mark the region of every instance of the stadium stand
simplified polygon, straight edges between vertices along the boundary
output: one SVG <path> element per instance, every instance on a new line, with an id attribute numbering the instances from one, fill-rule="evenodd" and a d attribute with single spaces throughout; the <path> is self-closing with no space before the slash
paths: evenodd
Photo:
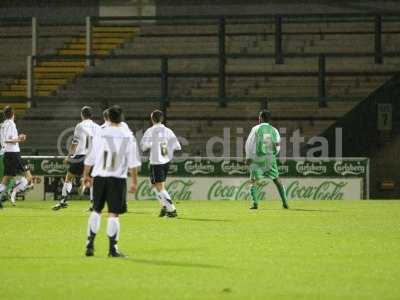
<path id="1" fill-rule="evenodd" d="M 374 23 L 369 20 L 318 20 L 293 20 L 283 24 L 282 47 L 284 58 L 284 64 L 276 64 L 274 56 L 276 46 L 274 22 L 227 22 L 225 46 L 226 56 L 226 87 L 227 107 L 220 107 L 217 101 L 219 94 L 218 67 L 218 25 L 145 23 L 139 29 L 129 26 L 107 27 L 103 25 L 94 28 L 94 54 L 133 55 L 154 55 L 152 59 L 95 59 L 93 67 L 85 68 L 82 62 L 40 62 L 36 68 L 36 74 L 58 82 L 38 81 L 38 91 L 42 83 L 49 88 L 48 94 L 37 94 L 37 108 L 30 108 L 20 126 L 34 137 L 38 135 L 34 128 L 39 128 L 44 121 L 51 122 L 47 150 L 33 137 L 26 145 L 28 150 L 38 151 L 42 154 L 55 153 L 55 139 L 63 129 L 57 122 L 57 118 L 52 112 L 56 104 L 61 117 L 71 120 L 71 126 L 79 117 L 79 107 L 84 104 L 92 103 L 98 110 L 110 103 L 119 103 L 125 108 L 127 121 L 137 129 L 146 128 L 149 110 L 160 106 L 160 98 L 164 97 L 160 73 L 162 69 L 159 55 L 182 56 L 168 59 L 169 78 L 167 91 L 170 105 L 166 109 L 169 125 L 176 128 L 179 135 L 190 138 L 190 153 L 205 155 L 205 144 L 208 138 L 215 135 L 222 136 L 223 127 L 242 127 L 245 135 L 256 118 L 256 111 L 267 101 L 268 106 L 274 113 L 275 126 L 287 128 L 287 136 L 298 129 L 307 139 L 321 132 L 394 75 L 399 69 L 400 59 L 395 56 L 384 57 L 383 64 L 376 63 L 373 56 L 361 54 L 374 53 Z M 385 53 L 400 50 L 400 21 L 389 20 L 382 23 L 382 44 Z M 58 55 L 75 55 L 84 53 L 84 37 L 81 33 L 58 49 Z M 320 53 L 326 53 L 326 64 L 325 95 L 328 107 L 321 107 L 317 104 L 320 99 L 319 57 Z M 62 73 L 61 69 L 71 77 L 54 78 L 49 76 Z M 25 82 L 21 80 L 18 87 L 11 85 L 15 89 L 25 89 Z M 240 55 L 269 55 L 269 57 L 244 57 Z M 197 59 L 181 55 L 203 55 Z M 232 141 L 241 134 L 231 133 Z"/>
<path id="2" fill-rule="evenodd" d="M 49 96 L 53 94 L 61 87 L 71 82 L 80 74 L 85 70 L 85 60 L 69 60 L 64 58 L 40 61 L 34 68 L 35 78 L 35 94 L 38 96 Z M 26 97 L 27 81 L 23 75 L 26 68 L 26 58 L 30 53 L 30 43 L 31 36 L 24 32 L 22 36 L 17 35 L 13 35 L 13 29 L 6 28 L 6 37 L 18 37 L 7 39 L 9 43 L 2 44 L 3 50 L 6 54 L 10 50 L 9 46 L 15 47 L 22 50 L 16 54 L 12 52 L 13 56 L 9 57 L 5 56 L 12 66 L 5 65 L 5 70 L 13 69 L 16 75 L 12 76 L 20 78 L 9 80 L 0 92 L 0 96 L 11 97 Z M 55 51 L 59 56 L 78 55 L 85 55 L 85 32 L 82 32 L 82 27 L 60 26 L 51 27 L 44 26 L 40 28 L 41 36 L 39 45 L 51 45 L 50 48 L 41 47 L 39 50 L 41 54 L 51 54 Z M 99 54 L 106 55 L 129 39 L 137 32 L 136 28 L 130 27 L 117 27 L 119 26 L 105 27 L 98 26 L 93 28 L 93 54 Z"/>

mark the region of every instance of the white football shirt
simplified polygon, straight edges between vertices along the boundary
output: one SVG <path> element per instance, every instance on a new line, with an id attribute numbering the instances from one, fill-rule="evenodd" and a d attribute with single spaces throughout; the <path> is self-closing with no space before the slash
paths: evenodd
<path id="1" fill-rule="evenodd" d="M 106 177 L 127 178 L 128 169 L 139 167 L 141 164 L 139 150 L 136 140 L 132 133 L 121 127 L 107 126 L 99 131 L 93 139 L 93 146 L 85 159 L 85 165 L 93 166 L 91 177 Z"/>
<path id="2" fill-rule="evenodd" d="M 3 155 L 4 153 L 3 135 L 3 123 L 1 123 L 0 126 L 0 155 Z"/>
<path id="3" fill-rule="evenodd" d="M 141 147 L 142 151 L 146 151 L 150 149 L 150 164 L 154 165 L 165 164 L 172 160 L 173 158 L 174 151 L 181 150 L 181 146 L 177 138 L 172 130 L 160 123 L 158 123 L 147 129 L 142 138 L 141 143 Z"/>
<path id="4" fill-rule="evenodd" d="M 99 130 L 100 130 L 100 126 L 91 120 L 90 119 L 86 119 L 77 124 L 74 131 L 74 137 L 72 143 L 77 145 L 74 155 L 86 155 L 89 151 L 92 146 L 92 142 L 94 137 Z"/>
<path id="5" fill-rule="evenodd" d="M 5 120 L 1 127 L 1 141 L 2 147 L 4 150 L 4 152 L 20 152 L 20 150 L 19 143 L 7 143 L 6 141 L 8 140 L 17 139 L 19 135 L 14 121 L 10 119 L 6 119 L 8 120 Z"/>
<path id="6" fill-rule="evenodd" d="M 126 130 L 130 132 L 132 132 L 132 130 L 131 130 L 126 122 L 121 122 L 120 121 L 119 126 Z M 105 128 L 106 127 L 111 126 L 111 122 L 107 121 L 105 121 L 101 126 L 101 128 Z"/>

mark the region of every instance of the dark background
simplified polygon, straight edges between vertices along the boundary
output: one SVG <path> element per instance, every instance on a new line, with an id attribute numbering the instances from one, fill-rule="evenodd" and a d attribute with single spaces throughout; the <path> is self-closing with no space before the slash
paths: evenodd
<path id="1" fill-rule="evenodd" d="M 99 1 L 95 0 L 77 1 L 78 0 L 62 1 L 48 1 L 43 0 L 33 1 L 20 1 L 0 0 L 0 19 L 6 17 L 19 18 L 36 16 L 41 20 L 54 20 L 68 22 L 75 22 L 77 21 L 84 22 L 85 16 L 98 16 L 99 12 Z"/>
<path id="2" fill-rule="evenodd" d="M 157 10 L 157 14 L 162 15 L 180 15 L 203 14 L 211 15 L 216 14 L 260 14 L 293 13 L 337 13 L 360 12 L 392 12 L 395 10 L 400 11 L 400 1 L 370 1 L 320 0 L 319 1 L 313 0 L 268 0 L 264 1 L 260 0 L 251 0 L 247 1 L 235 0 L 156 0 Z"/>
<path id="3" fill-rule="evenodd" d="M 212 15 L 235 14 L 264 14 L 317 13 L 335 13 L 366 12 L 368 13 L 400 11 L 400 1 L 370 1 L 320 0 L 246 0 L 172 0 L 118 0 L 114 1 L 106 0 L 89 0 L 51 1 L 47 0 L 25 1 L 0 0 L 0 19 L 6 17 L 27 17 L 36 16 L 43 20 L 76 21 L 82 21 L 85 16 L 98 16 L 102 5 L 110 7 L 114 5 L 119 6 L 156 6 L 156 15 Z"/>

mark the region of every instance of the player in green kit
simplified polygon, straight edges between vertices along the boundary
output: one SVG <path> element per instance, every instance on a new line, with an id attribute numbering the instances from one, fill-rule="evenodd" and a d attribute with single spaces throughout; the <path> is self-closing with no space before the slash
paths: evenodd
<path id="1" fill-rule="evenodd" d="M 277 163 L 277 159 L 280 149 L 280 136 L 278 130 L 268 123 L 271 117 L 271 113 L 267 110 L 262 110 L 259 114 L 259 124 L 253 127 L 249 135 L 245 145 L 246 157 L 246 161 L 250 169 L 250 176 L 251 180 L 250 193 L 252 200 L 252 204 L 251 209 L 258 209 L 258 201 L 260 200 L 257 194 L 257 187 L 262 179 L 268 178 L 272 179 L 278 190 L 283 204 L 283 208 L 287 209 L 289 208 L 287 198 L 286 190 L 285 188 L 279 179 L 279 173 Z"/>

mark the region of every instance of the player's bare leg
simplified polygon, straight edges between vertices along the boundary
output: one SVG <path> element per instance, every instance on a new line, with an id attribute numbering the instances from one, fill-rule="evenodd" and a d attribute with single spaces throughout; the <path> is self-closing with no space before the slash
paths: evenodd
<path id="1" fill-rule="evenodd" d="M 33 188 L 33 178 L 30 171 L 28 170 L 24 173 L 24 177 L 22 177 L 16 180 L 10 194 L 10 200 L 13 206 L 17 205 L 16 204 L 16 197 L 17 193 L 27 191 Z"/>
<path id="2" fill-rule="evenodd" d="M 161 196 L 160 192 L 163 188 L 163 187 L 162 183 L 156 183 L 152 185 L 154 191 L 159 202 L 160 206 L 160 210 L 159 217 L 163 217 L 166 216 L 167 212 L 166 207 L 164 203 L 163 199 Z"/>
<path id="3" fill-rule="evenodd" d="M 0 208 L 2 208 L 2 202 L 3 202 L 10 199 L 11 192 L 15 185 L 15 181 L 14 183 L 12 179 L 15 177 L 6 176 L 1 178 L 2 179 L 0 183 Z M 4 181 L 3 183 L 3 180 L 6 177 L 7 177 Z M 5 188 L 5 189 L 3 188 L 4 186 Z"/>
<path id="4" fill-rule="evenodd" d="M 117 257 L 121 258 L 125 257 L 125 255 L 119 251 L 118 246 L 117 244 L 119 239 L 120 229 L 119 215 L 114 213 L 109 213 L 108 216 L 107 233 L 109 240 L 109 252 L 108 256 L 111 257 Z"/>
<path id="5" fill-rule="evenodd" d="M 0 189 L 0 193 L 4 193 L 5 192 L 7 188 L 6 188 L 10 178 L 9 176 L 3 176 L 2 181 L 1 179 Z"/>
<path id="6" fill-rule="evenodd" d="M 81 196 L 86 195 L 86 196 L 89 195 L 90 206 L 89 207 L 87 210 L 88 212 L 92 212 L 93 210 L 93 187 L 89 187 L 85 186 L 84 181 L 83 183 L 83 178 L 82 178 L 80 190 L 81 190 Z"/>
<path id="7" fill-rule="evenodd" d="M 281 198 L 282 202 L 283 208 L 288 209 L 289 209 L 288 203 L 286 190 L 284 186 L 279 179 L 280 178 L 277 178 L 273 180 L 273 181 L 277 188 Z"/>
<path id="8" fill-rule="evenodd" d="M 3 207 L 2 202 L 1 204 L 3 198 L 7 191 L 7 185 L 9 181 L 10 177 L 8 176 L 3 176 L 3 177 L 0 184 L 0 209 L 3 208 Z"/>
<path id="9" fill-rule="evenodd" d="M 62 195 L 61 199 L 59 203 L 53 207 L 53 210 L 58 210 L 62 208 L 66 208 L 68 205 L 67 200 L 68 202 L 68 197 L 71 192 L 72 188 L 72 182 L 75 176 L 69 172 L 67 172 L 64 183 L 62 189 Z"/>
<path id="10" fill-rule="evenodd" d="M 6 199 L 10 200 L 13 206 L 16 206 L 15 198 L 13 199 L 9 196 L 11 196 L 11 192 L 13 189 L 15 185 L 12 183 L 16 182 L 12 180 L 16 178 L 15 177 L 9 176 L 4 176 L 2 179 L 0 186 L 0 202 Z M 0 208 L 2 208 L 2 204 L 1 206 Z"/>
<path id="11" fill-rule="evenodd" d="M 153 186 L 156 190 L 157 199 L 158 199 L 162 207 L 159 216 L 161 217 L 166 216 L 172 218 L 177 217 L 177 212 L 175 207 L 168 192 L 165 188 L 165 182 L 159 182 L 154 184 L 153 185 Z"/>
<path id="12" fill-rule="evenodd" d="M 90 187 L 89 189 L 89 193 L 90 205 L 87 211 L 92 212 L 93 210 L 93 187 Z"/>

